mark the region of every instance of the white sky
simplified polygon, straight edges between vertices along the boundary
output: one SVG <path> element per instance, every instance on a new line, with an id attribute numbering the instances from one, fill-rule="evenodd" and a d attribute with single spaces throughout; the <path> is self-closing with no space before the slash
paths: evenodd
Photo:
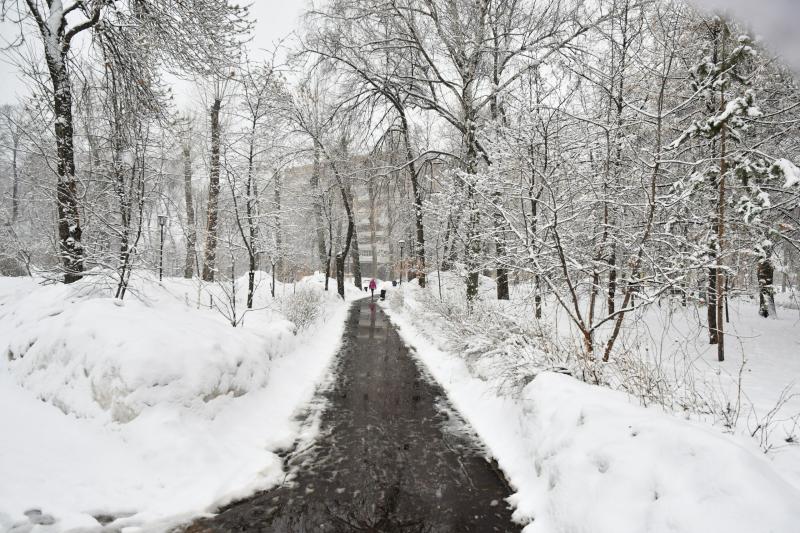
<path id="1" fill-rule="evenodd" d="M 264 55 L 261 51 L 265 49 L 272 49 L 274 44 L 298 28 L 298 17 L 307 5 L 307 0 L 252 0 L 251 12 L 256 21 L 253 37 L 249 45 L 251 59 L 258 59 Z M 4 53 L 0 53 L 0 104 L 13 103 L 21 96 L 28 93 L 17 69 Z M 0 45 L 5 46 L 19 36 L 19 25 L 5 20 L 0 25 Z M 177 82 L 174 88 L 179 105 L 184 104 L 194 97 L 190 82 Z M 38 43 L 38 35 L 31 35 L 31 41 Z"/>
<path id="2" fill-rule="evenodd" d="M 756 36 L 767 44 L 769 48 L 781 55 L 788 65 L 792 67 L 796 73 L 800 72 L 800 35 L 798 31 L 798 24 L 800 20 L 800 1 L 796 0 L 691 0 L 696 4 L 704 8 L 712 10 L 721 10 L 731 13 L 735 19 L 743 22 L 748 26 L 752 28 Z"/>

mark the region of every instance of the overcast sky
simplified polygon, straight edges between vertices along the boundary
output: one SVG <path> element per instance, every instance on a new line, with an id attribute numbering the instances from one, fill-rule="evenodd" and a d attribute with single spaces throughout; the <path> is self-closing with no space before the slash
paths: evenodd
<path id="1" fill-rule="evenodd" d="M 800 72 L 800 35 L 797 30 L 800 22 L 800 0 L 692 0 L 697 4 L 710 10 L 724 10 L 729 12 L 738 20 L 743 22 L 752 29 L 758 38 L 763 40 L 770 49 L 782 55 L 788 64 L 794 69 L 795 73 Z"/>
<path id="2" fill-rule="evenodd" d="M 263 55 L 262 50 L 272 48 L 275 43 L 296 29 L 300 14 L 307 5 L 307 0 L 252 0 L 251 12 L 256 20 L 256 24 L 253 38 L 249 45 L 251 58 L 257 59 Z M 11 103 L 15 102 L 20 95 L 24 95 L 28 92 L 20 77 L 18 70 L 8 59 L 5 54 L 0 54 L 0 104 Z M 0 23 L 0 34 L 3 46 L 16 39 L 19 34 L 19 26 L 7 21 Z M 179 104 L 183 104 L 194 97 L 188 83 L 178 83 L 175 89 Z M 38 35 L 32 35 L 32 41 L 38 43 Z"/>

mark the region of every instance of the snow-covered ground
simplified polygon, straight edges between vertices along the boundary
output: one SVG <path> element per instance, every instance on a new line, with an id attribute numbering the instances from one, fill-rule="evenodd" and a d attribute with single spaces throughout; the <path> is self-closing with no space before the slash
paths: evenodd
<path id="1" fill-rule="evenodd" d="M 71 285 L 43 285 L 31 278 L 0 278 L 0 457 L 0 531 L 64 531 L 79 528 L 96 528 L 109 520 L 128 531 L 162 529 L 235 498 L 280 482 L 284 474 L 278 451 L 290 448 L 298 438 L 308 438 L 315 430 L 297 417 L 323 379 L 340 342 L 347 306 L 335 296 L 335 282 L 327 295 L 321 291 L 321 279 L 311 278 L 297 284 L 279 284 L 273 301 L 266 276 L 260 277 L 253 312 L 244 313 L 246 278 L 239 279 L 236 287 L 238 327 L 231 327 L 231 288 L 215 284 L 198 288 L 197 282 L 168 278 L 161 284 L 146 276 L 135 278 L 124 302 L 116 301 L 100 276 Z M 364 295 L 348 287 L 348 299 Z"/>
<path id="2" fill-rule="evenodd" d="M 509 331 L 501 336 L 488 333 L 499 324 L 488 319 L 466 320 L 459 306 L 463 284 L 456 278 L 443 276 L 441 303 L 438 279 L 432 275 L 426 295 L 412 282 L 393 298 L 387 310 L 402 335 L 434 377 L 444 386 L 452 403 L 472 425 L 506 475 L 514 490 L 515 518 L 528 525 L 525 532 L 590 531 L 594 533 L 687 532 L 720 531 L 794 533 L 800 523 L 800 455 L 795 435 L 793 444 L 785 441 L 786 424 L 773 424 L 772 446 L 766 455 L 745 419 L 732 432 L 712 417 L 657 405 L 644 408 L 641 398 L 618 390 L 586 384 L 572 377 L 544 370 L 560 360 L 551 351 L 579 344 L 548 303 L 544 319 L 530 328 L 548 335 L 520 340 L 527 332 Z M 703 396 L 713 389 L 722 398 L 735 399 L 742 356 L 748 360 L 741 379 L 745 406 L 740 417 L 758 417 L 775 404 L 782 390 L 800 377 L 798 314 L 784 308 L 778 320 L 749 319 L 746 314 L 755 312 L 754 304 L 743 300 L 730 306 L 735 342 L 728 342 L 728 361 L 718 366 L 703 339 L 689 310 L 652 307 L 640 321 L 630 321 L 623 349 L 694 375 L 680 384 L 695 383 Z M 513 300 L 490 309 L 505 315 L 505 327 L 531 311 Z M 785 419 L 797 406 L 793 397 L 780 410 Z M 492 282 L 484 278 L 481 288 L 491 300 Z M 684 356 L 693 364 L 683 365 Z"/>
<path id="3" fill-rule="evenodd" d="M 285 474 L 279 452 L 315 435 L 315 418 L 298 417 L 325 379 L 341 338 L 347 307 L 335 294 L 335 281 L 324 294 L 320 275 L 296 284 L 278 284 L 273 300 L 267 276 L 259 276 L 253 311 L 244 313 L 246 278 L 239 279 L 235 287 L 139 276 L 123 303 L 114 299 L 102 276 L 68 286 L 40 284 L 40 280 L 0 278 L 0 499 L 0 530 L 40 532 L 97 529 L 105 521 L 128 531 L 160 531 L 231 500 L 279 483 Z M 757 318 L 754 301 L 732 300 L 727 362 L 717 363 L 702 331 L 702 312 L 667 300 L 626 322 L 619 353 L 639 356 L 648 366 L 631 368 L 632 359 L 621 356 L 607 365 L 601 388 L 551 370 L 580 368 L 570 361 L 581 345 L 564 316 L 547 300 L 543 320 L 535 321 L 520 299 L 497 303 L 492 280 L 480 278 L 485 303 L 464 314 L 462 280 L 444 274 L 440 301 L 438 276 L 432 275 L 425 293 L 413 282 L 391 291 L 387 310 L 403 337 L 485 443 L 512 485 L 515 516 L 531 532 L 641 533 L 664 532 L 794 533 L 800 520 L 800 449 L 792 415 L 800 411 L 799 398 L 788 396 L 771 420 L 767 415 L 800 376 L 800 317 L 793 294 L 780 295 L 778 320 Z M 741 399 L 735 429 L 725 428 L 718 411 L 679 409 L 688 398 L 719 408 Z M 637 379 L 660 392 L 650 397 L 623 381 Z M 367 296 L 348 285 L 348 299 Z M 753 431 L 767 420 L 769 432 Z"/>
<path id="4" fill-rule="evenodd" d="M 677 300 L 663 299 L 660 305 L 650 305 L 627 318 L 617 345 L 618 352 L 624 354 L 614 363 L 618 368 L 641 356 L 657 371 L 659 380 L 670 384 L 671 392 L 679 401 L 672 408 L 680 411 L 680 401 L 713 413 L 705 418 L 717 425 L 735 425 L 735 432 L 742 435 L 751 435 L 789 481 L 800 488 L 800 334 L 800 313 L 797 309 L 797 292 L 777 294 L 777 317 L 766 319 L 759 316 L 757 300 L 744 296 L 731 299 L 729 303 L 730 322 L 726 323 L 725 362 L 717 361 L 716 346 L 708 344 L 705 309 L 690 305 L 684 306 Z M 546 310 L 543 322 L 552 325 L 564 343 L 578 349 L 577 332 L 561 310 L 551 303 Z M 608 332 L 610 325 L 597 334 L 601 340 Z"/>

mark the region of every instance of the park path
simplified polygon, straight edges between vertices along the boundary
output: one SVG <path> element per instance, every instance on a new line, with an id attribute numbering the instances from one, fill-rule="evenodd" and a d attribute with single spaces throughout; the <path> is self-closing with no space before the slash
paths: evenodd
<path id="1" fill-rule="evenodd" d="M 215 517 L 195 522 L 186 530 L 195 533 L 238 531 L 295 533 L 308 532 L 432 533 L 499 532 L 520 531 L 510 520 L 511 511 L 504 499 L 510 494 L 506 483 L 489 462 L 470 430 L 449 405 L 442 389 L 423 373 L 380 307 L 368 299 L 355 302 L 348 317 L 342 347 L 337 359 L 334 384 L 322 393 L 325 406 L 321 422 L 321 433 L 313 444 L 291 455 L 288 460 L 292 474 L 286 484 L 224 507 Z"/>

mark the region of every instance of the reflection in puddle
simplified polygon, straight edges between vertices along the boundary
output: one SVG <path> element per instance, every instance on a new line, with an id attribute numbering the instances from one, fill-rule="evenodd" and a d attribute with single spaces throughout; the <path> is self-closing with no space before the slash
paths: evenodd
<path id="1" fill-rule="evenodd" d="M 486 453 L 469 429 L 448 404 L 440 388 L 425 378 L 378 306 L 366 300 L 351 310 L 334 384 L 322 394 L 327 407 L 321 418 L 322 430 L 314 444 L 288 458 L 290 473 L 287 484 L 226 507 L 216 517 L 194 523 L 187 531 L 354 532 L 408 532 L 419 533 L 519 531 L 512 523 L 505 499 L 510 491 L 485 458 Z"/>

